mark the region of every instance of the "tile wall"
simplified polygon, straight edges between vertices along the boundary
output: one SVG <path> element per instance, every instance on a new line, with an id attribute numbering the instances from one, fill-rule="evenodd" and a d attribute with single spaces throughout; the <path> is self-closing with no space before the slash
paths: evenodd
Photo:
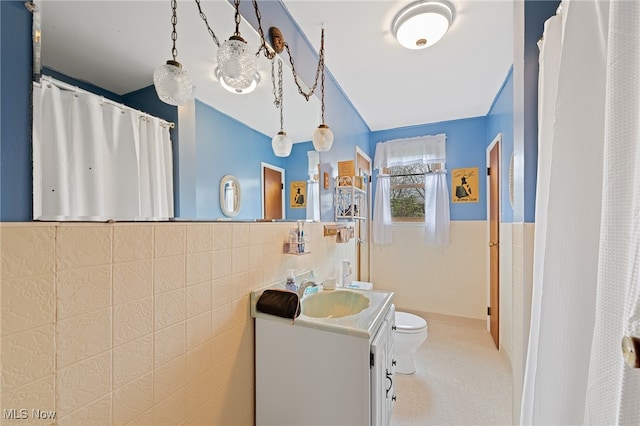
<path id="1" fill-rule="evenodd" d="M 339 259 L 348 259 L 355 263 L 355 243 L 335 244 L 335 238 L 323 237 L 322 223 L 305 224 L 310 254 L 302 256 L 283 255 L 282 247 L 291 223 L 173 223 L 107 224 L 0 223 L 1 330 L 0 339 L 0 424 L 76 425 L 252 425 L 254 417 L 253 322 L 249 315 L 249 292 L 285 278 L 287 269 L 314 269 L 320 277 L 332 274 Z"/>
<path id="2" fill-rule="evenodd" d="M 394 301 L 398 310 L 405 310 L 429 317 L 436 315 L 449 322 L 463 322 L 481 326 L 486 320 L 488 285 L 488 276 L 487 221 L 451 221 L 450 242 L 447 246 L 432 246 L 424 243 L 424 226 L 419 224 L 402 224 L 393 226 L 393 242 L 389 244 L 372 244 L 372 279 L 377 289 L 397 292 Z"/>

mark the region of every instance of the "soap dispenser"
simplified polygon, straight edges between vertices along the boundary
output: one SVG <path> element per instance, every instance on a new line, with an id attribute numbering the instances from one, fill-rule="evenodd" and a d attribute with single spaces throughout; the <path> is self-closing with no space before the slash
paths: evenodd
<path id="1" fill-rule="evenodd" d="M 295 271 L 290 269 L 289 269 L 287 273 L 285 289 L 292 291 L 297 292 L 298 288 L 295 282 Z"/>

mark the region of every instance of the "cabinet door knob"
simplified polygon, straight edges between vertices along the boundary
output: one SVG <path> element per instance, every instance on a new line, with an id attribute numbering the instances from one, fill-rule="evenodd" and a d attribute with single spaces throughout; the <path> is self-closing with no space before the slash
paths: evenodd
<path id="1" fill-rule="evenodd" d="M 394 358 L 392 361 L 392 366 L 396 366 L 397 364 L 397 362 Z"/>
<path id="2" fill-rule="evenodd" d="M 394 325 L 391 327 L 393 331 L 396 331 L 397 330 L 397 326 L 395 325 Z"/>
<path id="3" fill-rule="evenodd" d="M 397 399 L 397 398 L 394 394 L 392 397 L 392 401 L 394 401 L 394 403 Z"/>

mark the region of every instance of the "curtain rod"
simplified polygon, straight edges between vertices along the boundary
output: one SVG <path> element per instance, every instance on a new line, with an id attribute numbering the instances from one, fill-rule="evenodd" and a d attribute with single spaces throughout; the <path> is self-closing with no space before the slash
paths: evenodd
<path id="1" fill-rule="evenodd" d="M 440 172 L 446 172 L 445 168 L 440 170 L 429 171 L 422 173 L 401 174 L 387 175 L 389 174 L 379 174 L 378 177 L 388 178 L 397 177 L 419 176 L 423 176 L 427 174 L 432 174 Z"/>
<path id="2" fill-rule="evenodd" d="M 62 90 L 71 91 L 97 97 L 100 97 L 103 102 L 122 109 L 123 110 L 127 110 L 139 113 L 142 117 L 146 118 L 157 119 L 163 124 L 171 128 L 175 128 L 175 123 L 167 121 L 163 119 L 130 107 L 122 103 L 118 103 L 105 97 L 61 81 L 46 75 L 41 76 L 40 82 L 34 81 L 33 84 L 41 88 L 43 80 L 50 84 L 54 85 Z"/>

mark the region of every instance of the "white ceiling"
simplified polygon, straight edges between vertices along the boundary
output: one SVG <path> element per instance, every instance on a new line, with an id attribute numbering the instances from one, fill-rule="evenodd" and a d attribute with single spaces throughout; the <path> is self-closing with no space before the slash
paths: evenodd
<path id="1" fill-rule="evenodd" d="M 317 50 L 321 25 L 325 26 L 326 65 L 371 129 L 378 130 L 485 115 L 504 80 L 513 61 L 512 36 L 512 0 L 455 0 L 456 13 L 454 23 L 442 40 L 431 47 L 421 50 L 411 50 L 400 47 L 390 31 L 394 15 L 412 1 L 371 1 L 355 0 L 347 1 L 293 0 L 284 2 L 290 13 Z"/>
<path id="2" fill-rule="evenodd" d="M 512 0 L 456 0 L 456 18 L 450 30 L 438 44 L 424 50 L 412 51 L 400 47 L 391 36 L 390 27 L 394 14 L 411 1 L 359 1 L 285 0 L 284 5 L 314 47 L 318 50 L 321 25 L 325 27 L 326 66 L 371 129 L 378 130 L 482 115 L 486 114 L 512 63 Z M 46 0 L 40 4 L 42 12 L 42 62 L 45 66 L 120 94 L 126 93 L 151 85 L 153 70 L 170 57 L 170 1 L 68 1 Z M 262 81 L 257 90 L 249 95 L 234 95 L 221 88 L 213 74 L 217 49 L 207 32 L 193 0 L 181 0 L 178 4 L 178 57 L 196 85 L 196 98 L 268 135 L 274 135 L 279 128 L 279 115 L 273 104 L 270 63 L 264 56 L 258 61 Z M 317 97 L 307 101 L 298 95 L 289 70 L 285 68 L 285 129 L 296 142 L 310 140 L 312 131 L 320 123 L 320 107 Z M 226 0 L 202 0 L 202 6 L 211 26 L 222 43 L 233 33 L 233 6 Z M 251 46 L 258 46 L 258 35 L 243 21 L 241 33 Z"/>

